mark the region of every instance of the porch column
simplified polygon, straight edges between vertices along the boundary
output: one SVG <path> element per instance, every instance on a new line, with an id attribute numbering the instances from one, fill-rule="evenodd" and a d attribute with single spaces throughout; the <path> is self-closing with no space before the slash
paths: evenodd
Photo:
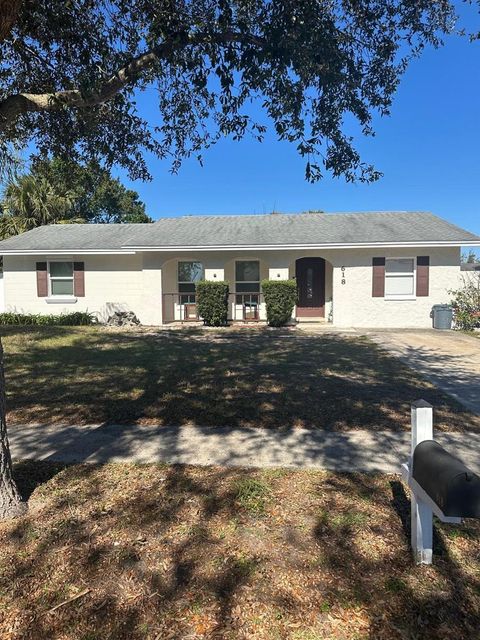
<path id="1" fill-rule="evenodd" d="M 289 270 L 288 266 L 286 267 L 269 267 L 268 280 L 289 280 Z"/>
<path id="2" fill-rule="evenodd" d="M 142 290 L 140 300 L 139 318 L 143 324 L 156 326 L 161 325 L 163 321 L 162 271 L 161 258 L 155 253 L 146 253 L 143 255 Z"/>
<path id="3" fill-rule="evenodd" d="M 224 268 L 205 268 L 205 280 L 210 281 L 223 281 L 225 278 L 224 272 Z"/>
<path id="4" fill-rule="evenodd" d="M 336 255 L 333 264 L 332 291 L 333 324 L 338 327 L 352 327 L 352 311 L 355 307 L 363 304 L 361 294 L 359 295 L 359 284 L 354 281 L 354 271 L 351 265 L 352 261 L 351 257 L 342 252 L 339 256 Z"/>

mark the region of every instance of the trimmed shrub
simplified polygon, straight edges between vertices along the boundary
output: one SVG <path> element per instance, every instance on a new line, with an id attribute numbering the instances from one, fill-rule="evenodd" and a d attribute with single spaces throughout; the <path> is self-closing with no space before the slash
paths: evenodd
<path id="1" fill-rule="evenodd" d="M 455 328 L 466 331 L 471 331 L 476 328 L 480 328 L 480 273 L 476 272 L 463 277 L 462 288 L 448 292 L 453 296 L 451 302 L 454 312 L 454 318 Z"/>
<path id="2" fill-rule="evenodd" d="M 203 318 L 205 324 L 209 326 L 223 326 L 227 324 L 228 312 L 229 283 L 222 281 L 201 281 L 196 283 L 196 298 L 199 317 Z"/>
<path id="3" fill-rule="evenodd" d="M 264 294 L 266 306 L 268 325 L 277 327 L 286 325 L 291 319 L 294 306 L 297 300 L 297 286 L 295 280 L 264 280 L 262 283 L 262 289 Z"/>
<path id="4" fill-rule="evenodd" d="M 5 325 L 30 326 L 34 325 L 39 326 L 79 326 L 90 325 L 97 321 L 93 313 L 85 312 L 75 312 L 63 314 L 26 314 L 5 312 L 7 313 L 0 313 L 0 325 Z"/>

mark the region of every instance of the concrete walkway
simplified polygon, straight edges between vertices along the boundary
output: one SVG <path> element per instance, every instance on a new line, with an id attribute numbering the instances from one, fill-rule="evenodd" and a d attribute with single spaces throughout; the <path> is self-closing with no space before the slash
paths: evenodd
<path id="1" fill-rule="evenodd" d="M 408 458 L 410 447 L 410 433 L 354 431 L 342 433 L 300 429 L 277 431 L 253 428 L 222 428 L 92 425 L 88 426 L 42 426 L 10 427 L 9 434 L 13 459 L 33 459 L 66 462 L 156 462 L 255 467 L 321 468 L 339 471 L 378 471 L 388 473 L 399 473 L 401 463 Z M 480 434 L 452 434 L 436 433 L 438 442 L 463 459 L 473 470 L 480 472 Z"/>
<path id="2" fill-rule="evenodd" d="M 455 331 L 421 330 L 393 330 L 389 331 L 369 331 L 365 332 L 371 339 L 394 355 L 400 358 L 410 367 L 420 373 L 434 384 L 451 395 L 467 408 L 480 415 L 480 337 L 471 336 Z"/>

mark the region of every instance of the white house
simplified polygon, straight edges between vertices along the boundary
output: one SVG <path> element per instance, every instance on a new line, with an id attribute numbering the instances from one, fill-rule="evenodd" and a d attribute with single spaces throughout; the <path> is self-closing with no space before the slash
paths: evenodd
<path id="1" fill-rule="evenodd" d="M 459 284 L 461 245 L 480 246 L 480 237 L 429 213 L 413 212 L 375 212 L 371 213 L 320 213 L 225 216 L 190 216 L 163 219 L 151 224 L 53 225 L 41 227 L 0 242 L 0 253 L 3 257 L 4 310 L 26 313 L 56 313 L 77 310 L 94 312 L 103 321 L 115 309 L 132 310 L 145 325 L 196 320 L 195 283 L 199 278 L 230 282 L 229 314 L 233 321 L 254 321 L 264 319 L 265 313 L 261 285 L 261 280 L 296 278 L 298 285 L 298 304 L 294 312 L 296 319 L 331 323 L 338 327 L 429 327 L 432 304 L 449 302 L 449 291 Z"/>

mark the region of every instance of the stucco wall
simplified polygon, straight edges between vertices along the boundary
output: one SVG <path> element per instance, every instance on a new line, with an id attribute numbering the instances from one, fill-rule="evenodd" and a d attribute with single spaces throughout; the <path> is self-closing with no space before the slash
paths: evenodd
<path id="1" fill-rule="evenodd" d="M 4 256 L 4 269 L 5 305 L 7 311 L 13 311 L 25 313 L 67 313 L 75 311 L 89 311 L 95 313 L 100 320 L 105 320 L 109 313 L 117 309 L 134 311 L 143 324 L 161 324 L 161 272 L 159 258 L 154 254 L 123 256 L 64 256 L 51 258 L 57 260 L 83 261 L 85 265 L 85 297 L 79 297 L 72 303 L 59 303 L 37 296 L 36 279 L 36 262 L 48 260 L 50 256 Z"/>
<path id="2" fill-rule="evenodd" d="M 430 248 L 426 247 L 411 249 L 376 249 L 305 251 L 259 251 L 255 254 L 232 252 L 210 252 L 178 255 L 164 254 L 164 291 L 176 291 L 177 259 L 202 261 L 209 276 L 216 269 L 219 279 L 223 277 L 230 282 L 233 291 L 235 278 L 234 265 L 236 259 L 259 259 L 261 264 L 261 278 L 281 279 L 295 276 L 295 262 L 298 258 L 316 256 L 326 259 L 326 305 L 325 316 L 328 320 L 330 310 L 334 326 L 342 327 L 431 327 L 430 311 L 433 304 L 448 302 L 450 298 L 447 291 L 458 286 L 460 274 L 460 248 Z M 430 255 L 430 279 L 429 296 L 410 300 L 391 300 L 372 297 L 372 257 L 415 257 L 419 255 Z M 166 317 L 172 317 L 173 309 Z"/>
<path id="3" fill-rule="evenodd" d="M 411 249 L 344 250 L 335 252 L 331 259 L 334 266 L 333 273 L 333 324 L 340 327 L 405 327 L 431 327 L 430 312 L 433 304 L 450 302 L 449 290 L 458 286 L 460 275 L 460 250 L 456 248 L 446 248 L 434 249 L 426 247 Z M 415 257 L 420 255 L 430 256 L 429 283 L 429 296 L 416 298 L 411 300 L 396 300 L 372 297 L 372 257 Z M 344 277 L 345 284 L 342 284 L 342 273 Z M 342 265 L 346 270 L 341 270 Z"/>
<path id="4" fill-rule="evenodd" d="M 0 313 L 3 313 L 5 310 L 5 297 L 4 284 L 3 269 L 0 274 Z"/>
<path id="5" fill-rule="evenodd" d="M 457 287 L 460 277 L 460 248 L 416 248 L 402 249 L 299 251 L 217 252 L 177 253 L 170 252 L 141 254 L 126 256 L 69 256 L 64 259 L 79 260 L 85 262 L 85 283 L 86 297 L 77 299 L 74 304 L 48 304 L 44 298 L 37 298 L 35 266 L 36 261 L 48 260 L 48 256 L 16 257 L 4 257 L 5 310 L 40 313 L 65 312 L 76 310 L 88 310 L 96 313 L 103 320 L 111 308 L 133 309 L 143 324 L 156 325 L 162 323 L 162 306 L 166 321 L 180 318 L 180 311 L 174 307 L 173 299 L 164 298 L 162 304 L 162 293 L 177 293 L 177 260 L 197 260 L 203 262 L 207 279 L 228 280 L 233 291 L 235 278 L 234 265 L 236 259 L 260 259 L 262 278 L 278 278 L 295 277 L 295 259 L 311 256 L 323 257 L 326 261 L 326 301 L 333 297 L 333 325 L 341 327 L 431 327 L 430 311 L 433 304 L 449 302 L 447 290 Z M 430 296 L 410 300 L 388 300 L 372 297 L 372 257 L 414 257 L 419 255 L 430 255 Z M 231 314 L 236 318 L 239 312 L 232 307 Z M 328 319 L 328 303 L 325 314 Z"/>

